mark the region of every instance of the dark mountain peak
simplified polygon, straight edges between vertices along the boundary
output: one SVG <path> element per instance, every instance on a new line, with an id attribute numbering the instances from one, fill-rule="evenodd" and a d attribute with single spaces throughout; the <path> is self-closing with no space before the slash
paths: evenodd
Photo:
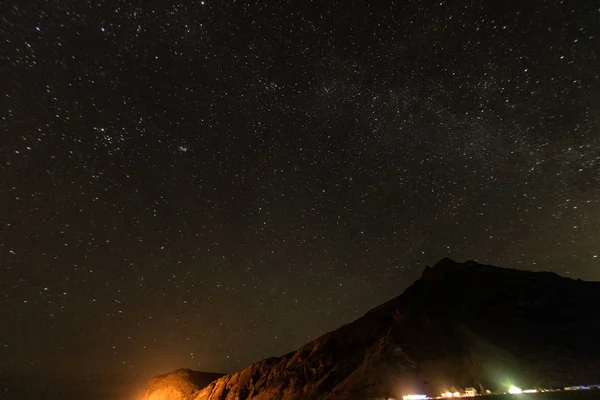
<path id="1" fill-rule="evenodd" d="M 561 277 L 552 273 L 506 269 L 470 261 L 460 263 L 446 258 L 424 270 L 422 277 L 397 297 L 377 307 L 355 321 L 330 332 L 286 355 L 261 361 L 233 374 L 217 379 L 201 390 L 183 384 L 185 396 L 172 398 L 188 400 L 260 400 L 264 399 L 281 400 L 316 399 L 330 400 L 381 397 L 401 398 L 403 394 L 421 392 L 436 395 L 449 388 L 482 387 L 505 391 L 507 382 L 528 387 L 561 387 L 600 381 L 600 286 L 600 282 L 584 282 Z M 162 384 L 163 394 L 168 394 L 167 383 L 163 377 Z"/>
<path id="2" fill-rule="evenodd" d="M 470 260 L 463 263 L 457 262 L 449 258 L 443 258 L 431 267 L 427 266 L 424 270 L 421 279 L 426 280 L 439 280 L 460 273 L 472 273 L 495 269 L 502 269 L 497 267 L 477 263 L 476 261 Z"/>
<path id="3" fill-rule="evenodd" d="M 499 279 L 503 285 L 512 281 L 519 286 L 525 281 L 538 281 L 542 280 L 546 281 L 561 282 L 573 281 L 569 278 L 562 277 L 553 272 L 543 271 L 532 272 L 532 271 L 503 268 L 491 265 L 483 264 L 470 260 L 461 263 L 448 258 L 443 258 L 431 267 L 427 266 L 423 272 L 420 281 L 464 280 L 477 281 L 482 284 L 489 281 Z"/>
<path id="4" fill-rule="evenodd" d="M 443 268 L 449 266 L 451 266 L 457 264 L 457 262 L 449 258 L 445 257 L 443 258 L 435 264 L 434 264 L 433 268 Z"/>

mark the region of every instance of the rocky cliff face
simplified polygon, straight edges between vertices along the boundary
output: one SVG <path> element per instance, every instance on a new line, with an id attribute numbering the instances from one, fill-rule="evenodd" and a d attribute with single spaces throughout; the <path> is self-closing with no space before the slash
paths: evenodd
<path id="1" fill-rule="evenodd" d="M 511 270 L 469 262 L 458 263 L 445 259 L 425 270 L 422 277 L 398 297 L 372 310 L 359 319 L 321 337 L 282 357 L 263 360 L 240 371 L 215 380 L 202 389 L 195 391 L 180 391 L 184 397 L 161 397 L 165 399 L 205 400 L 243 400 L 356 399 L 391 397 L 400 398 L 404 394 L 418 392 L 437 394 L 452 387 L 485 387 L 496 391 L 511 384 L 529 386 L 553 387 L 600 382 L 600 302 L 600 282 L 583 282 L 560 277 L 552 273 Z"/>
<path id="2" fill-rule="evenodd" d="M 184 369 L 180 369 L 167 374 L 160 375 L 155 377 L 149 382 L 148 387 L 142 399 L 145 400 L 186 400 L 195 398 L 200 390 L 205 387 L 211 382 L 222 377 L 223 374 L 208 373 L 200 372 Z"/>

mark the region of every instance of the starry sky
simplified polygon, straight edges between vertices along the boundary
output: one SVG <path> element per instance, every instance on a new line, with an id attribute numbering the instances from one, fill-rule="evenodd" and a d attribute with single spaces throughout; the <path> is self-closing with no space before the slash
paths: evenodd
<path id="1" fill-rule="evenodd" d="M 429 265 L 445 256 L 531 270 L 547 270 L 575 278 L 600 281 L 600 7 L 595 1 L 270 1 L 48 1 L 2 2 L 0 30 L 0 373 L 87 378 L 104 374 L 145 377 L 179 367 L 218 372 L 233 371 L 259 359 L 286 353 L 401 293 Z"/>

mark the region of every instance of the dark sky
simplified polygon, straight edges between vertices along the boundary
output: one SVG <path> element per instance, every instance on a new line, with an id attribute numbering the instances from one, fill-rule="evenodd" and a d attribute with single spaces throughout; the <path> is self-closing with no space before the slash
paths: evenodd
<path id="1" fill-rule="evenodd" d="M 98 374 L 149 375 L 182 366 L 207 371 L 233 371 L 262 358 L 285 353 L 402 292 L 430 264 L 445 256 L 531 270 L 548 270 L 576 278 L 600 281 L 600 7 L 595 1 L 323 1 L 127 1 L 7 1 L 0 8 L 0 290 L 1 294 L 0 373 L 84 378 Z"/>

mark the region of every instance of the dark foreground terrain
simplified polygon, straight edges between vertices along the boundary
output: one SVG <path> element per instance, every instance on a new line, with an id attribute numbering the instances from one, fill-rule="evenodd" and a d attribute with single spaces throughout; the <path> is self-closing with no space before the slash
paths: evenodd
<path id="1" fill-rule="evenodd" d="M 460 263 L 445 259 L 424 270 L 422 277 L 399 296 L 372 310 L 357 320 L 323 336 L 284 356 L 263 360 L 235 373 L 227 375 L 204 386 L 185 383 L 181 386 L 153 381 L 154 390 L 148 390 L 143 399 L 224 400 L 293 400 L 314 399 L 331 400 L 377 398 L 389 397 L 399 399 L 407 393 L 424 393 L 435 395 L 451 388 L 484 387 L 495 392 L 505 392 L 507 382 L 520 387 L 563 387 L 600 382 L 600 282 L 587 282 L 565 278 L 549 272 L 534 272 L 506 269 L 472 262 Z M 544 394 L 533 399 L 558 398 L 572 394 Z M 572 395 L 576 400 L 581 396 L 597 396 L 596 392 Z"/>
<path id="2" fill-rule="evenodd" d="M 591 390 L 589 391 L 576 391 L 570 392 L 566 391 L 556 392 L 550 392 L 533 394 L 529 394 L 511 395 L 513 394 L 487 396 L 481 397 L 481 399 L 492 400 L 596 400 L 600 399 L 600 390 Z"/>
<path id="3" fill-rule="evenodd" d="M 94 377 L 87 379 L 78 379 L 62 377 L 42 377 L 38 376 L 9 374 L 0 374 L 0 400 L 110 400 L 126 400 L 139 399 L 143 394 L 143 381 L 141 376 L 120 376 L 110 375 Z"/>

